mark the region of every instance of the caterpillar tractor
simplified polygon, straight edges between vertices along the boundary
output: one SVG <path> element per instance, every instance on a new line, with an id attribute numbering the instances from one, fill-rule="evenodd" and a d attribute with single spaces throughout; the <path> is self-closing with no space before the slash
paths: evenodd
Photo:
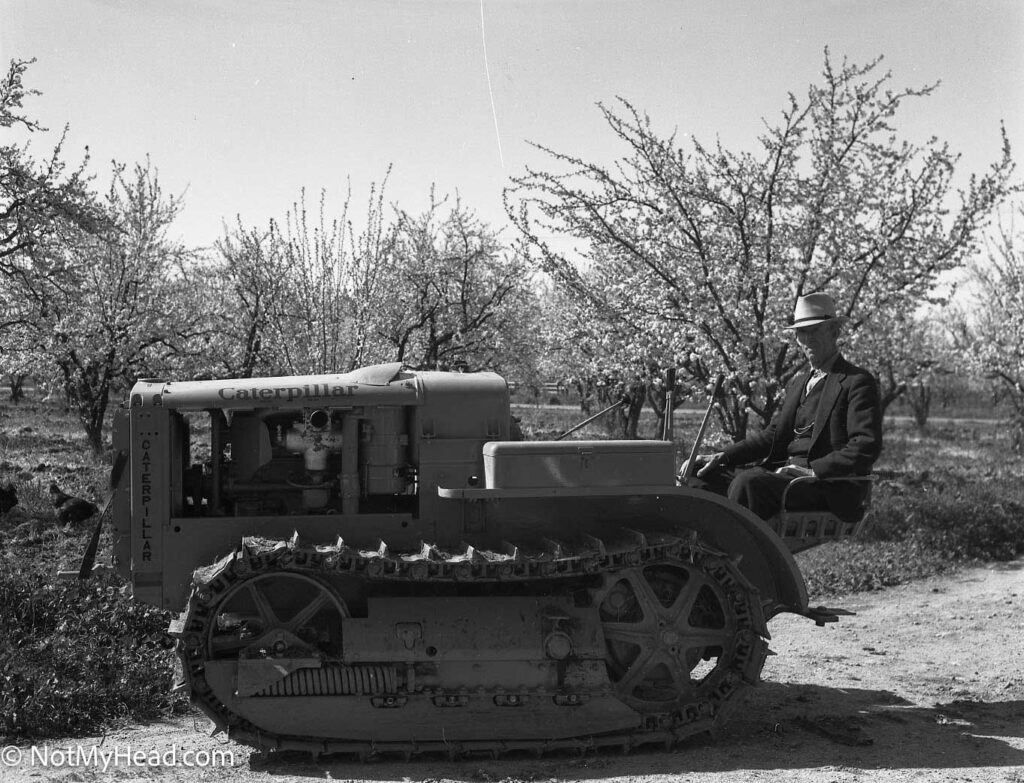
<path id="1" fill-rule="evenodd" d="M 717 726 L 738 693 L 757 682 L 768 650 L 766 621 L 781 611 L 796 612 L 823 623 L 836 615 L 808 608 L 806 588 L 791 551 L 854 531 L 802 522 L 797 536 L 773 527 L 720 496 L 678 483 L 670 441 L 512 441 L 508 385 L 493 373 L 412 372 L 389 363 L 335 375 L 185 382 L 138 381 L 113 423 L 113 567 L 130 581 L 135 598 L 175 613 L 170 627 L 182 668 L 180 687 L 229 737 L 260 749 L 357 754 L 492 754 L 671 744 Z"/>

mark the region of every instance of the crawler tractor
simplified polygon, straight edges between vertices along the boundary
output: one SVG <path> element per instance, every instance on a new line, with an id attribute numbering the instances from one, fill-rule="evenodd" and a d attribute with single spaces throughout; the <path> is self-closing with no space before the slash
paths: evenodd
<path id="1" fill-rule="evenodd" d="M 511 441 L 507 382 L 493 373 L 412 372 L 390 363 L 338 375 L 188 382 L 140 380 L 115 418 L 113 475 L 114 567 L 130 581 L 136 599 L 176 612 L 171 627 L 190 699 L 232 738 L 259 748 L 357 754 L 486 753 L 667 745 L 715 726 L 738 691 L 757 682 L 767 651 L 766 620 L 783 610 L 829 621 L 826 610 L 812 610 L 791 550 L 853 532 L 853 527 L 827 518 L 769 525 L 717 495 L 676 483 L 673 445 L 667 441 Z"/>

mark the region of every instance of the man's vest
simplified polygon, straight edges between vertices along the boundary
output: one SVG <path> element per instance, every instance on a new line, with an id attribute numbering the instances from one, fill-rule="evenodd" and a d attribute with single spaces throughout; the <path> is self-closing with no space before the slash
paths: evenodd
<path id="1" fill-rule="evenodd" d="M 825 385 L 823 377 L 811 388 L 810 392 L 804 393 L 795 413 L 794 420 L 794 435 L 792 441 L 788 444 L 787 453 L 790 459 L 795 464 L 807 466 L 807 456 L 810 450 L 814 433 L 813 428 L 815 419 L 823 388 Z"/>

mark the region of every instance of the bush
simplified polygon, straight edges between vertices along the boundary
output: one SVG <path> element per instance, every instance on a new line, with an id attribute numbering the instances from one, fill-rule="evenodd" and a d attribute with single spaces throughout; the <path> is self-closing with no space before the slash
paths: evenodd
<path id="1" fill-rule="evenodd" d="M 951 561 L 972 559 L 989 560 L 1009 560 L 1024 552 L 1024 507 L 1018 478 L 973 476 L 944 470 L 929 472 L 910 484 L 891 482 L 881 487 L 864 534 L 865 540 L 909 542 Z"/>
<path id="2" fill-rule="evenodd" d="M 839 595 L 856 592 L 876 590 L 944 572 L 952 567 L 952 563 L 917 542 L 905 541 L 872 542 L 845 541 L 821 546 L 801 554 L 798 558 L 809 592 L 813 599 L 826 595 Z"/>
<path id="3" fill-rule="evenodd" d="M 51 583 L 53 578 L 9 567 L 12 554 L 8 551 L 0 580 L 0 734 L 9 738 L 40 738 L 99 732 L 110 725 L 130 720 L 151 719 L 185 707 L 186 699 L 170 694 L 173 670 L 172 640 L 166 635 L 168 613 L 135 602 L 127 596 L 127 585 L 113 576 L 70 582 Z"/>
<path id="4" fill-rule="evenodd" d="M 965 460 L 955 452 L 952 460 L 942 463 L 943 441 L 963 441 L 938 432 L 929 438 L 928 447 L 909 448 L 898 440 L 887 464 L 910 465 L 911 470 L 879 470 L 882 477 L 874 494 L 871 513 L 860 540 L 820 547 L 800 555 L 800 563 L 812 595 L 835 594 L 877 589 L 937 574 L 971 561 L 1007 561 L 1024 553 L 1024 493 L 1015 464 L 995 462 L 987 465 L 978 453 Z M 930 454 L 927 469 L 915 469 L 914 460 L 923 454 Z"/>

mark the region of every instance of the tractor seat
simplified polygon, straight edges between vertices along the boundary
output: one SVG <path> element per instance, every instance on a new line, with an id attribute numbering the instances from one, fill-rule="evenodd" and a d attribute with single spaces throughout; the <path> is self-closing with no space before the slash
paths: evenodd
<path id="1" fill-rule="evenodd" d="M 875 474 L 864 476 L 848 476 L 824 479 L 811 476 L 798 477 L 788 484 L 783 494 L 781 511 L 766 522 L 786 544 L 790 551 L 795 553 L 826 542 L 852 537 L 863 529 L 870 507 L 872 485 L 879 477 Z M 850 519 L 842 519 L 827 509 L 794 511 L 787 509 L 787 500 L 790 489 L 799 483 L 848 481 L 868 482 L 867 489 L 860 507 Z"/>

